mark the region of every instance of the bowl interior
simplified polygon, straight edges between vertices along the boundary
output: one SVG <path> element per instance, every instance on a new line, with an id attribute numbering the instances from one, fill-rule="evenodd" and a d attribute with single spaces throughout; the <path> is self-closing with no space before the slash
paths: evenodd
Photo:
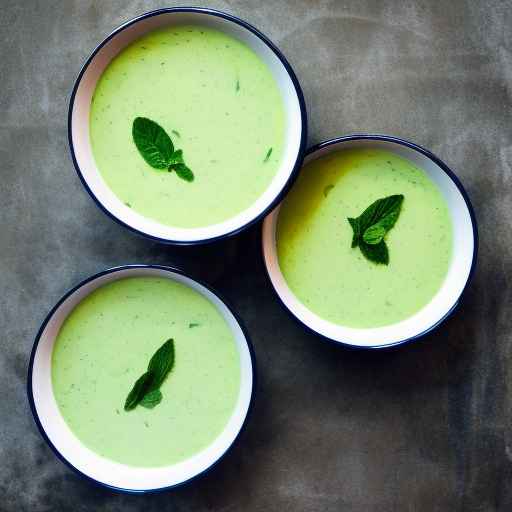
<path id="1" fill-rule="evenodd" d="M 133 491 L 146 491 L 178 485 L 200 474 L 221 458 L 234 441 L 243 426 L 251 401 L 253 382 L 253 367 L 249 346 L 243 331 L 238 322 L 229 309 L 214 293 L 192 279 L 168 269 L 141 267 L 129 267 L 102 274 L 78 287 L 61 302 L 52 313 L 43 328 L 34 352 L 32 371 L 29 377 L 29 384 L 33 398 L 34 411 L 42 429 L 58 454 L 83 474 L 103 484 L 121 489 Z M 240 358 L 241 381 L 238 399 L 234 410 L 224 430 L 212 444 L 194 456 L 172 466 L 153 468 L 138 468 L 124 465 L 99 456 L 82 444 L 69 428 L 61 415 L 54 396 L 51 378 L 51 356 L 56 337 L 63 322 L 72 310 L 80 301 L 97 288 L 111 281 L 133 276 L 155 276 L 175 280 L 192 288 L 207 298 L 218 310 L 232 330 Z"/>
<path id="2" fill-rule="evenodd" d="M 159 239 L 180 242 L 193 242 L 209 240 L 239 230 L 259 216 L 270 206 L 286 185 L 301 153 L 304 135 L 302 129 L 303 119 L 298 87 L 285 65 L 274 50 L 255 33 L 228 17 L 219 13 L 195 11 L 155 11 L 120 27 L 103 42 L 86 64 L 76 86 L 75 94 L 72 98 L 70 112 L 70 142 L 77 168 L 91 194 L 113 217 L 137 231 Z M 282 95 L 286 117 L 285 148 L 281 164 L 275 177 L 261 197 L 245 211 L 221 223 L 203 227 L 186 229 L 167 226 L 142 216 L 122 203 L 105 183 L 96 165 L 92 152 L 89 137 L 89 117 L 91 101 L 98 79 L 113 58 L 126 46 L 149 31 L 165 26 L 196 24 L 219 30 L 245 43 L 265 62 L 275 78 Z"/>
<path id="3" fill-rule="evenodd" d="M 385 149 L 407 159 L 425 172 L 438 187 L 446 200 L 451 217 L 453 228 L 453 237 L 452 260 L 443 284 L 431 301 L 414 315 L 398 323 L 382 327 L 367 329 L 360 329 L 342 326 L 327 321 L 312 312 L 301 303 L 289 288 L 279 267 L 276 244 L 276 229 L 279 212 L 278 207 L 266 218 L 263 228 L 263 248 L 266 267 L 275 290 L 287 308 L 303 323 L 318 333 L 331 339 L 345 344 L 362 347 L 381 347 L 396 344 L 424 334 L 433 328 L 449 314 L 457 304 L 471 273 L 475 252 L 475 235 L 473 223 L 467 202 L 458 186 L 441 165 L 418 148 L 402 141 L 355 138 L 350 138 L 323 147 L 306 156 L 305 163 L 335 151 L 359 147 Z"/>

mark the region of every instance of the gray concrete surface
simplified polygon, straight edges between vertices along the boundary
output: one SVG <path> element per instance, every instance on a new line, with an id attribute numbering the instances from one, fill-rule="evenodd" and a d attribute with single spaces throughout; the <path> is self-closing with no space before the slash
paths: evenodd
<path id="1" fill-rule="evenodd" d="M 384 132 L 409 138 L 433 150 L 458 172 L 474 203 L 481 231 L 478 271 L 457 315 L 419 344 L 386 353 L 364 353 L 336 349 L 309 334 L 283 312 L 265 276 L 259 254 L 258 227 L 233 240 L 202 248 L 165 248 L 132 235 L 104 216 L 81 188 L 68 155 L 66 121 L 68 95 L 83 60 L 102 37 L 127 18 L 163 4 L 155 1 L 0 1 L 1 58 L 0 63 L 0 218 L 0 511 L 87 511 L 352 511 L 357 512 L 510 511 L 512 507 L 512 317 L 511 313 L 512 131 L 512 2 L 487 0 L 375 1 L 366 0 L 212 1 L 208 5 L 239 15 L 262 29 L 283 49 L 301 79 L 310 114 L 310 143 L 354 131 Z M 160 495 L 139 497 L 117 495 L 80 480 L 52 455 L 34 426 L 25 395 L 26 368 L 33 337 L 50 306 L 75 282 L 108 266 L 129 262 L 175 264 L 197 273 L 219 289 L 235 304 L 252 334 L 259 363 L 260 391 L 252 419 L 240 443 L 212 473 L 187 487 Z"/>

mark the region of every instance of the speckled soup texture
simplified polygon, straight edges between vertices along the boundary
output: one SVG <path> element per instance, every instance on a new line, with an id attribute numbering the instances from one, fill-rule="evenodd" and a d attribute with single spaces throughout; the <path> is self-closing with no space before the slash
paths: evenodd
<path id="1" fill-rule="evenodd" d="M 432 150 L 458 174 L 474 204 L 480 231 L 479 258 L 475 275 L 453 318 L 420 342 L 388 352 L 341 351 L 308 332 L 282 310 L 262 267 L 259 225 L 236 238 L 197 248 L 167 247 L 136 237 L 104 215 L 85 192 L 71 164 L 67 142 L 67 101 L 77 73 L 91 50 L 115 27 L 141 12 L 163 6 L 162 1 L 4 0 L 1 13 L 2 56 L 0 60 L 1 152 L 0 309 L 0 511 L 5 512 L 162 512 L 264 512 L 509 512 L 512 508 L 512 284 L 512 194 L 512 124 L 510 119 L 512 87 L 511 0 L 368 1 L 344 0 L 208 1 L 210 7 L 226 10 L 256 25 L 282 49 L 299 77 L 308 108 L 309 144 L 352 132 L 386 133 L 406 138 Z M 52 305 L 76 282 L 105 268 L 129 262 L 171 264 L 192 272 L 219 290 L 232 303 L 246 325 L 254 345 L 258 366 L 258 389 L 253 412 L 237 446 L 210 473 L 187 487 L 151 496 L 123 496 L 96 487 L 80 478 L 55 457 L 36 429 L 26 398 L 26 370 L 34 336 Z M 178 0 L 167 0 L 165 6 L 178 5 Z"/>
<path id="2" fill-rule="evenodd" d="M 351 150 L 342 149 L 312 161 L 304 166 L 299 178 L 279 210 L 276 239 L 280 268 L 290 289 L 305 306 L 324 319 L 337 324 L 359 328 L 371 328 L 397 323 L 410 317 L 430 302 L 441 286 L 447 273 L 452 255 L 452 225 L 447 205 L 440 191 L 422 170 L 407 160 L 388 151 L 371 149 L 356 148 Z M 386 235 L 384 240 L 389 256 L 388 264 L 377 264 L 365 258 L 359 247 L 352 247 L 353 231 L 347 218 L 358 218 L 374 201 L 397 194 L 403 195 L 403 200 L 396 224 Z"/>
<path id="3" fill-rule="evenodd" d="M 167 225 L 185 228 L 201 227 L 222 222 L 249 208 L 267 190 L 279 167 L 283 151 L 285 132 L 284 104 L 278 86 L 266 64 L 245 44 L 219 31 L 199 25 L 187 25 L 159 29 L 146 34 L 123 50 L 109 65 L 98 82 L 93 98 L 90 120 L 90 131 L 93 154 L 102 176 L 115 194 L 128 206 L 144 216 Z M 184 160 L 196 176 L 192 183 L 179 179 L 175 173 L 152 168 L 141 158 L 132 139 L 132 123 L 137 116 L 151 119 L 164 128 L 177 148 L 182 149 Z"/>
<path id="4" fill-rule="evenodd" d="M 103 457 L 132 466 L 151 467 L 170 465 L 189 458 L 209 446 L 222 431 L 232 414 L 239 394 L 240 378 L 239 358 L 232 332 L 216 308 L 201 294 L 187 286 L 169 279 L 136 277 L 118 280 L 98 288 L 77 306 L 62 326 L 55 344 L 52 360 L 52 380 L 55 397 L 63 417 L 76 436 L 88 447 Z M 140 406 L 128 411 L 123 410 L 127 395 L 138 378 L 146 371 L 149 360 L 160 346 L 168 339 L 173 339 L 175 356 L 173 369 L 160 388 L 163 396 L 161 403 L 150 409 Z"/>

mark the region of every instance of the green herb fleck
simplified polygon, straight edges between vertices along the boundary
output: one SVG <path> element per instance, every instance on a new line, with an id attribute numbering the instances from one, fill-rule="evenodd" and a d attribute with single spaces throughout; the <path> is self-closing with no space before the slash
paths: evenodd
<path id="1" fill-rule="evenodd" d="M 333 184 L 329 184 L 324 188 L 323 193 L 324 197 L 327 197 L 329 193 L 334 187 L 334 185 Z"/>
<path id="2" fill-rule="evenodd" d="M 236 82 L 235 91 L 238 92 L 239 92 L 240 88 L 240 83 L 238 79 Z"/>
<path id="3" fill-rule="evenodd" d="M 201 326 L 200 325 L 199 323 L 191 322 L 193 323 L 189 323 L 189 328 L 193 328 Z"/>
<path id="4" fill-rule="evenodd" d="M 371 204 L 359 217 L 347 219 L 353 229 L 352 248 L 359 246 L 362 253 L 368 260 L 381 264 L 388 265 L 389 261 L 389 253 L 388 248 L 384 240 L 385 235 L 393 228 L 399 216 L 404 198 L 402 194 L 397 194 L 380 199 Z"/>
<path id="5" fill-rule="evenodd" d="M 133 122 L 132 131 L 133 140 L 139 152 L 146 162 L 152 167 L 158 169 L 166 169 L 170 172 L 175 171 L 178 177 L 191 183 L 194 179 L 194 174 L 186 165 L 183 158 L 183 150 L 175 150 L 171 139 L 162 127 L 155 122 L 149 119 L 141 117 L 137 117 Z M 172 133 L 180 138 L 180 133 L 172 129 Z"/>
<path id="6" fill-rule="evenodd" d="M 172 129 L 174 130 L 171 130 L 171 133 L 175 135 L 179 138 L 181 138 L 181 137 L 180 133 L 176 130 Z"/>
<path id="7" fill-rule="evenodd" d="M 127 202 L 123 203 L 128 207 L 131 208 L 131 206 L 132 208 L 131 203 Z"/>
<path id="8" fill-rule="evenodd" d="M 272 153 L 273 149 L 274 148 L 270 147 L 267 152 L 265 157 L 263 161 L 265 163 L 269 160 Z"/>
<path id="9" fill-rule="evenodd" d="M 154 408 L 162 399 L 162 395 L 159 389 L 174 365 L 175 358 L 174 343 L 173 339 L 169 339 L 156 351 L 149 362 L 147 371 L 136 381 L 126 400 L 124 408 L 126 412 L 133 409 L 140 404 L 147 408 Z"/>

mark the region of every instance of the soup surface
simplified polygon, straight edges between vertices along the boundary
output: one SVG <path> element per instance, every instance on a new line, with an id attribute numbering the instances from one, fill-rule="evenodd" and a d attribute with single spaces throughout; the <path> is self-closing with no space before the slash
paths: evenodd
<path id="1" fill-rule="evenodd" d="M 205 448 L 222 432 L 232 414 L 239 395 L 240 379 L 239 355 L 232 332 L 214 305 L 193 289 L 169 279 L 153 277 L 123 278 L 102 286 L 79 303 L 61 327 L 52 355 L 52 378 L 54 394 L 62 415 L 72 431 L 88 448 L 105 457 L 132 466 L 161 466 L 173 464 L 188 458 Z M 160 389 L 163 395 L 162 402 L 152 409 L 139 406 L 129 412 L 124 410 L 125 400 L 136 380 L 145 372 L 151 356 L 168 338 L 173 338 L 175 347 L 175 365 Z"/>
<path id="2" fill-rule="evenodd" d="M 277 172 L 282 157 L 285 134 L 285 119 L 283 99 L 277 84 L 267 65 L 245 44 L 219 31 L 201 26 L 174 26 L 150 32 L 127 47 L 110 63 L 100 78 L 93 96 L 90 115 L 90 137 L 94 158 L 102 176 L 116 196 L 139 214 L 169 226 L 185 228 L 202 227 L 222 222 L 249 208 L 267 189 Z M 187 166 L 194 172 L 195 180 L 191 183 L 179 179 L 175 172 L 153 169 L 141 157 L 132 139 L 132 125 L 135 117 L 146 117 L 158 123 L 171 138 L 176 149 L 182 149 Z"/>
<path id="3" fill-rule="evenodd" d="M 410 317 L 431 301 L 441 286 L 448 271 L 452 253 L 452 226 L 447 205 L 440 191 L 424 172 L 407 160 L 387 151 L 355 148 L 329 154 L 305 165 L 295 185 L 283 203 L 279 212 L 277 231 L 277 245 L 279 264 L 287 284 L 299 300 L 310 310 L 328 321 L 349 327 L 364 328 L 377 327 L 395 323 Z M 359 249 L 351 247 L 353 231 L 346 217 L 358 217 L 373 201 L 395 194 L 404 194 L 404 199 L 398 220 L 385 239 L 389 252 L 389 265 L 376 264 L 365 258 Z"/>

